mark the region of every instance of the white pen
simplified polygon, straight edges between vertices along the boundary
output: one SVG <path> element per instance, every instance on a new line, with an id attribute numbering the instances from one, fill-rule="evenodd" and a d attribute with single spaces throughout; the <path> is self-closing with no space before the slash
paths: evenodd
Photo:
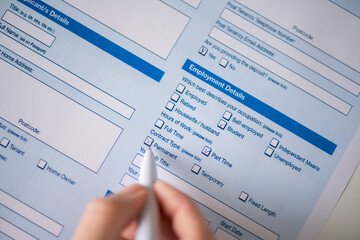
<path id="1" fill-rule="evenodd" d="M 147 200 L 145 205 L 140 216 L 140 220 L 138 226 L 136 234 L 136 240 L 159 240 L 159 214 L 158 205 L 154 194 L 153 187 L 154 184 L 157 180 L 157 176 L 156 165 L 154 155 L 150 147 L 146 152 L 143 158 L 140 171 L 139 183 L 147 188 Z"/>

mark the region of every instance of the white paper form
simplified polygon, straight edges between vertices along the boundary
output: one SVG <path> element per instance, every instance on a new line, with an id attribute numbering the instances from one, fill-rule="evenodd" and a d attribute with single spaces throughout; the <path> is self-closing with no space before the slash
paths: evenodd
<path id="1" fill-rule="evenodd" d="M 27 236 L 38 239 L 70 239 L 88 201 L 95 197 L 101 197 L 137 182 L 141 161 L 146 148 L 152 147 L 156 156 L 159 177 L 192 197 L 203 211 L 217 239 L 315 239 L 359 162 L 360 76 L 360 29 L 359 6 L 345 1 L 245 1 L 239 0 L 223 1 L 139 0 L 135 1 L 5 0 L 0 3 L 0 196 L 0 218 L 4 224 L 0 229 L 0 236 Z"/>

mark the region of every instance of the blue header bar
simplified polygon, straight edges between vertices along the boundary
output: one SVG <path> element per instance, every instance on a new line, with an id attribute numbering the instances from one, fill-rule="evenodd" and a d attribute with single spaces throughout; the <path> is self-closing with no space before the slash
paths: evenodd
<path id="1" fill-rule="evenodd" d="M 323 137 L 306 127 L 280 112 L 254 97 L 240 89 L 204 68 L 190 60 L 188 58 L 182 68 L 182 69 L 222 92 L 227 95 L 265 117 L 284 128 L 308 142 L 327 153 L 332 155 L 335 150 L 337 145 Z"/>
<path id="2" fill-rule="evenodd" d="M 54 22 L 68 30 L 76 35 L 101 49 L 116 58 L 125 63 L 149 77 L 158 82 L 163 78 L 164 72 L 156 67 L 130 52 L 88 28 L 66 15 L 40 0 L 17 0 L 20 2 Z"/>

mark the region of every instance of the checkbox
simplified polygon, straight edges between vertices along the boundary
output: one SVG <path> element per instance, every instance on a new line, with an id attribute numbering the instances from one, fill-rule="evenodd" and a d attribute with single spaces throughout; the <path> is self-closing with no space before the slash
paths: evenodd
<path id="1" fill-rule="evenodd" d="M 275 150 L 269 147 L 267 147 L 264 153 L 266 154 L 264 155 L 268 155 L 266 156 L 271 157 L 274 151 Z"/>
<path id="2" fill-rule="evenodd" d="M 148 138 L 147 136 L 144 142 L 144 144 L 148 146 L 149 147 L 153 144 L 154 140 L 154 139 L 148 136 Z"/>
<path id="3" fill-rule="evenodd" d="M 227 122 L 221 119 L 218 124 L 217 126 L 222 129 L 226 129 L 225 128 L 227 124 Z"/>
<path id="4" fill-rule="evenodd" d="M 246 201 L 249 195 L 245 192 L 243 190 L 239 196 L 239 199 L 244 202 L 246 202 Z"/>
<path id="5" fill-rule="evenodd" d="M 225 111 L 224 115 L 223 113 L 223 118 L 228 121 L 231 119 L 232 115 L 232 113 L 228 111 Z"/>
<path id="6" fill-rule="evenodd" d="M 175 101 L 173 102 L 178 102 L 178 101 L 180 97 L 180 95 L 176 93 L 173 93 L 172 97 L 171 95 L 171 100 Z"/>
<path id="7" fill-rule="evenodd" d="M 279 142 L 280 141 L 275 138 L 271 138 L 273 139 L 270 141 L 270 146 L 274 147 L 275 148 L 278 146 Z"/>
<path id="8" fill-rule="evenodd" d="M 194 164 L 191 170 L 193 173 L 198 174 L 200 172 L 201 168 L 202 167 L 196 164 Z"/>
<path id="9" fill-rule="evenodd" d="M 222 58 L 219 63 L 219 65 L 223 67 L 223 68 L 227 68 L 225 67 L 227 66 L 229 61 L 227 59 L 223 58 Z"/>
<path id="10" fill-rule="evenodd" d="M 200 54 L 204 56 L 205 56 L 208 51 L 208 49 L 206 47 L 202 46 L 201 46 L 198 52 Z"/>
<path id="11" fill-rule="evenodd" d="M 40 159 L 37 165 L 38 168 L 42 169 L 42 170 L 46 167 L 47 163 L 45 160 L 41 159 Z"/>
<path id="12" fill-rule="evenodd" d="M 10 140 L 4 137 L 3 137 L 0 143 L 1 146 L 5 148 L 7 148 L 8 144 L 9 146 Z"/>
<path id="13" fill-rule="evenodd" d="M 210 152 L 211 154 L 212 149 L 206 146 L 205 146 L 202 151 L 202 154 L 206 155 L 204 156 L 209 156 Z"/>
<path id="14" fill-rule="evenodd" d="M 164 125 L 164 121 L 160 119 L 157 119 L 156 123 L 155 121 L 155 126 L 160 129 L 162 129 L 163 125 Z"/>
<path id="15" fill-rule="evenodd" d="M 176 89 L 176 91 L 182 94 L 184 91 L 186 87 L 184 85 L 180 84 L 179 84 Z"/>
<path id="16" fill-rule="evenodd" d="M 175 104 L 174 103 L 169 101 L 166 105 L 165 108 L 169 110 L 170 111 L 172 111 L 175 106 Z"/>

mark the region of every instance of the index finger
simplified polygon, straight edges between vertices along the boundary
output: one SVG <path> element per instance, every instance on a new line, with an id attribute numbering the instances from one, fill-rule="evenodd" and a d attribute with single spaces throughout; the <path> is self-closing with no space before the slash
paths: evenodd
<path id="1" fill-rule="evenodd" d="M 199 240 L 206 240 L 213 239 L 212 233 L 206 224 L 203 215 L 200 210 L 196 205 L 190 198 L 169 185 L 164 182 L 160 181 L 155 184 L 154 188 L 156 196 L 162 209 L 166 216 L 172 220 L 172 226 L 175 233 L 179 239 L 184 240 L 190 240 L 194 239 Z"/>

